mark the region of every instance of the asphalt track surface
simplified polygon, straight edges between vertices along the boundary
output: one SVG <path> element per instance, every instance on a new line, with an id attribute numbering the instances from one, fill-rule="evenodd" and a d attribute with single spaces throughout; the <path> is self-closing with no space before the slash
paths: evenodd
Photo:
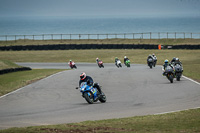
<path id="1" fill-rule="evenodd" d="M 145 65 L 137 65 L 131 64 L 131 68 L 126 68 L 123 64 L 123 68 L 118 68 L 113 64 L 104 64 L 106 68 L 98 68 L 96 64 L 84 63 L 77 63 L 78 70 L 69 70 L 58 73 L 24 87 L 10 94 L 0 97 L 0 129 L 15 127 L 33 126 L 42 125 L 68 123 L 79 122 L 89 120 L 97 120 L 135 116 L 161 113 L 200 107 L 200 85 L 182 77 L 180 81 L 174 81 L 174 83 L 170 83 L 166 77 L 162 76 L 161 66 L 156 66 L 155 68 L 151 69 Z M 98 102 L 93 104 L 88 104 L 82 97 L 80 92 L 74 88 L 78 86 L 79 76 L 81 72 L 85 72 L 89 75 L 93 77 L 94 81 L 98 82 L 102 87 L 103 92 L 107 95 L 107 103 L 102 103 Z M 66 69 L 67 65 L 66 63 L 20 63 L 20 65 L 27 66 L 34 68 L 39 68 Z"/>

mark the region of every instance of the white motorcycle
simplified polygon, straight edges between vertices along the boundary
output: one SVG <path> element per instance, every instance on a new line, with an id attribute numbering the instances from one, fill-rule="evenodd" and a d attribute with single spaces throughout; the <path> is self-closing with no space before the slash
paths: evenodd
<path id="1" fill-rule="evenodd" d="M 118 68 L 121 67 L 122 67 L 121 62 L 120 60 L 117 60 L 116 65 Z"/>

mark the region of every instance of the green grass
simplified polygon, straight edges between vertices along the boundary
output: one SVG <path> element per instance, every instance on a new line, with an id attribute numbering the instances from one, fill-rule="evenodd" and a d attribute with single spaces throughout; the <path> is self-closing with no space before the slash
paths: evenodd
<path id="1" fill-rule="evenodd" d="M 0 130 L 0 133 L 26 133 L 43 132 L 48 133 L 53 132 L 57 133 L 58 132 L 62 133 L 73 132 L 171 132 L 169 133 L 178 132 L 200 132 L 200 109 L 196 109 L 192 110 L 184 111 L 179 112 L 161 115 L 154 115 L 133 117 L 129 118 L 117 119 L 113 119 L 97 121 L 89 121 L 78 123 L 57 125 L 43 126 L 36 127 L 14 128 L 4 130 Z M 184 68 L 184 75 L 188 76 L 196 80 L 200 81 L 200 50 L 67 50 L 63 51 L 0 51 L 0 60 L 9 60 L 13 62 L 66 62 L 71 59 L 77 62 L 95 62 L 95 58 L 98 57 L 105 62 L 114 62 L 114 58 L 118 57 L 122 60 L 125 55 L 128 56 L 133 64 L 146 64 L 146 59 L 149 54 L 155 53 L 158 58 L 158 64 L 162 64 L 165 59 L 171 59 L 174 57 L 179 57 L 183 64 Z M 47 76 L 62 70 L 48 70 L 34 70 L 30 71 L 18 72 L 0 75 L 0 91 L 1 89 L 0 96 L 11 91 L 10 88 L 16 89 L 29 83 Z"/>
<path id="2" fill-rule="evenodd" d="M 46 77 L 50 75 L 64 70 L 47 69 L 39 70 L 41 69 L 34 69 L 30 71 L 24 71 L 16 72 L 0 75 L 0 96 L 6 94 L 15 90 L 26 85 L 38 80 Z"/>
<path id="3" fill-rule="evenodd" d="M 156 44 L 169 45 L 173 45 L 188 44 L 199 45 L 200 43 L 200 39 L 187 39 L 189 38 L 183 39 L 147 39 L 118 39 L 112 38 L 114 39 L 80 39 L 82 40 L 77 39 L 69 40 L 71 39 L 55 40 L 32 40 L 24 39 L 26 40 L 21 39 L 16 41 L 0 41 L 0 46 L 6 46 L 23 45 L 35 45 L 52 44 Z"/>
<path id="4" fill-rule="evenodd" d="M 194 79 L 198 81 L 200 81 L 200 50 L 54 50 L 50 51 L 1 51 L 0 54 L 0 60 L 9 60 L 13 62 L 67 62 L 71 59 L 75 61 L 76 62 L 95 62 L 96 57 L 98 57 L 104 61 L 102 62 L 109 63 L 113 63 L 115 58 L 116 57 L 117 57 L 122 60 L 125 55 L 128 56 L 131 61 L 132 64 L 146 64 L 146 60 L 148 55 L 154 53 L 155 53 L 158 59 L 158 65 L 162 65 L 164 60 L 167 59 L 171 60 L 174 57 L 180 57 L 178 58 L 182 61 L 184 68 L 184 75 Z"/>
<path id="5" fill-rule="evenodd" d="M 139 116 L 126 118 L 117 119 L 113 119 L 94 121 L 87 121 L 78 123 L 64 124 L 59 125 L 39 126 L 34 127 L 16 128 L 12 128 L 0 131 L 0 133 L 32 133 L 36 132 L 41 133 L 52 133 L 50 132 L 59 133 L 74 133 L 72 132 L 81 133 L 87 132 L 90 133 L 100 133 L 104 132 L 109 133 L 135 132 L 141 133 L 150 132 L 150 133 L 161 132 L 175 133 L 179 132 L 183 133 L 196 132 L 200 132 L 200 109 L 193 109 L 185 111 L 159 115 L 157 115 Z"/>
<path id="6" fill-rule="evenodd" d="M 0 70 L 4 69 L 13 68 L 17 68 L 22 67 L 10 61 L 6 60 L 0 60 Z"/>

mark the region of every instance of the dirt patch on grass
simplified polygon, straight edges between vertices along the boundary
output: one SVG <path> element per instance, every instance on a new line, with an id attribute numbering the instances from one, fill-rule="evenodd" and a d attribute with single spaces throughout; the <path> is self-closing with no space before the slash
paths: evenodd
<path id="1" fill-rule="evenodd" d="M 73 128 L 75 129 L 61 129 L 45 128 L 40 129 L 37 131 L 41 131 L 47 133 L 53 133 L 51 132 L 58 133 L 95 133 L 99 132 L 108 133 L 123 132 L 132 132 L 136 130 L 130 129 L 121 128 L 105 127 L 95 127 L 93 128 L 85 126 L 71 125 L 67 125 L 68 127 Z"/>

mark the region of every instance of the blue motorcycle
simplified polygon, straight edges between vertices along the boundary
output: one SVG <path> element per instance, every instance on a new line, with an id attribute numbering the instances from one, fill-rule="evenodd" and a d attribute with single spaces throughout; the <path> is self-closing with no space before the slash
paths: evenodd
<path id="1" fill-rule="evenodd" d="M 106 98 L 105 94 L 101 91 L 101 94 L 98 90 L 98 89 L 93 87 L 93 86 L 87 84 L 89 83 L 85 82 L 82 82 L 84 83 L 81 83 L 80 87 L 80 91 L 82 94 L 83 98 L 85 98 L 85 99 L 89 104 L 93 104 L 93 103 L 98 101 L 98 99 L 101 103 L 105 103 L 106 102 Z"/>

